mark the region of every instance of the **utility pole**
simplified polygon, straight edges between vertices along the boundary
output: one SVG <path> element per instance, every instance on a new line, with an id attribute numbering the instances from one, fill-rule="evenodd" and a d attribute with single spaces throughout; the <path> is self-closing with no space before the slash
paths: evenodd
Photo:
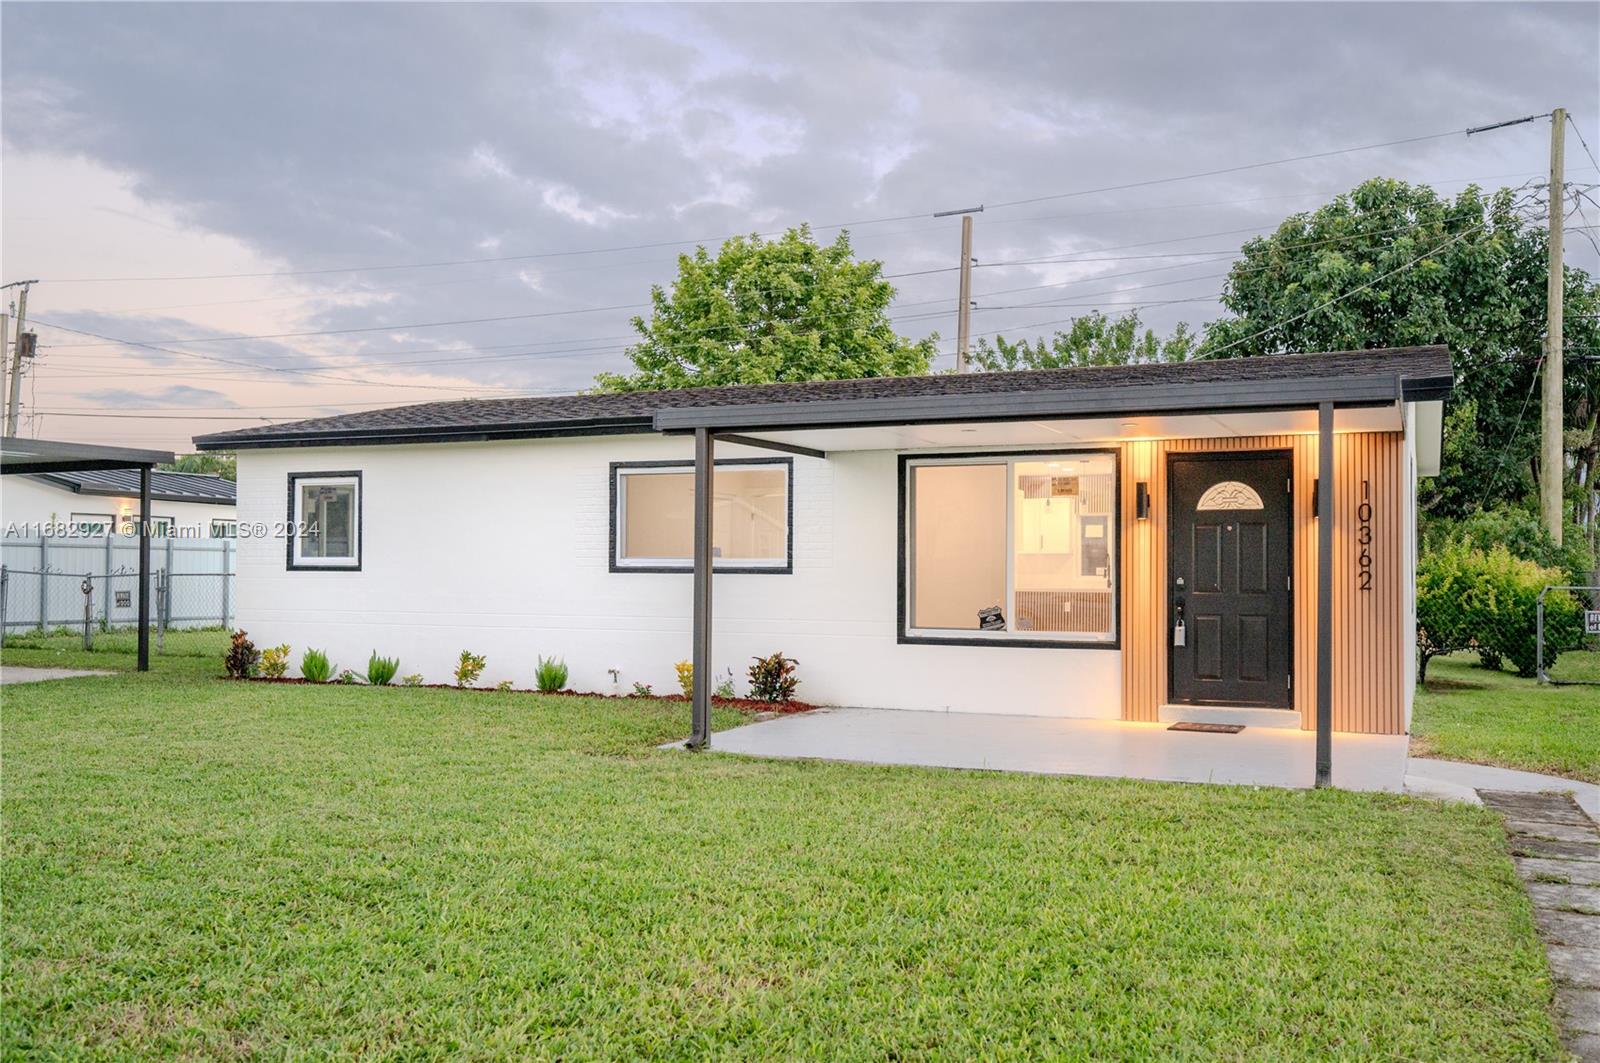
<path id="1" fill-rule="evenodd" d="M 7 358 L 7 348 L 9 340 L 9 331 L 10 317 L 8 313 L 0 312 L 0 370 L 3 370 L 8 382 L 10 377 L 10 367 Z M 9 438 L 12 434 L 7 421 L 0 419 L 0 432 Z M 9 396 L 9 387 L 3 393 Z"/>
<path id="2" fill-rule="evenodd" d="M 1541 510 L 1545 524 L 1558 547 L 1563 539 L 1564 421 L 1564 355 L 1563 324 L 1564 276 L 1563 234 L 1564 212 L 1564 136 L 1566 110 L 1557 107 L 1551 114 L 1550 174 L 1548 192 L 1548 238 L 1547 327 L 1542 388 L 1542 423 L 1540 477 Z"/>
<path id="3" fill-rule="evenodd" d="M 973 222 L 971 214 L 962 216 L 957 351 L 957 373 L 967 372 L 967 355 L 970 332 L 972 241 Z"/>
<path id="4" fill-rule="evenodd" d="M 9 390 L 6 408 L 4 435 L 8 437 L 16 437 L 21 393 L 21 374 L 24 355 L 31 353 L 24 338 L 27 295 L 29 288 L 37 280 L 28 280 L 0 286 L 0 290 L 12 287 L 20 287 L 17 305 L 16 339 L 13 346 L 10 368 Z M 4 349 L 0 346 L 0 358 L 4 358 Z"/>
<path id="5" fill-rule="evenodd" d="M 984 210 L 983 205 L 971 208 L 937 212 L 932 217 L 962 215 L 957 334 L 956 369 L 958 373 L 965 373 L 968 367 L 967 358 L 970 330 L 970 312 L 972 307 L 971 284 L 973 214 Z"/>

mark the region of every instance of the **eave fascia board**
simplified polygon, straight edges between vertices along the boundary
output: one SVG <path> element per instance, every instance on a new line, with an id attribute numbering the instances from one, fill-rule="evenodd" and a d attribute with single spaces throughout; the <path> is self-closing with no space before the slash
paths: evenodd
<path id="1" fill-rule="evenodd" d="M 315 447 L 396 445 L 433 443 L 485 442 L 510 440 L 649 433 L 655 431 L 648 417 L 483 426 L 451 426 L 423 429 L 400 429 L 392 428 L 298 434 L 294 435 L 232 438 L 223 435 L 195 436 L 194 443 L 199 451 L 221 451 Z"/>
<path id="2" fill-rule="evenodd" d="M 1137 414 L 1168 414 L 1210 411 L 1262 411 L 1306 408 L 1327 401 L 1343 407 L 1391 405 L 1404 398 L 1403 380 L 1394 374 L 1348 378 L 1309 378 L 1298 380 L 1146 385 L 1088 389 L 838 400 L 806 403 L 776 403 L 661 410 L 653 418 L 656 430 L 667 433 L 684 432 L 702 427 L 718 431 L 870 426 L 904 424 L 1027 420 Z"/>

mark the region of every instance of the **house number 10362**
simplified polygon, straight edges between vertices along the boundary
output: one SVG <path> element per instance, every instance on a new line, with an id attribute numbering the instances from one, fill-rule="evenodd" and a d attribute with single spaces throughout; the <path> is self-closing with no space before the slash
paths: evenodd
<path id="1" fill-rule="evenodd" d="M 1373 509 L 1370 499 L 1370 481 L 1362 480 L 1362 499 L 1357 508 L 1358 526 L 1357 534 L 1358 552 L 1357 565 L 1358 589 L 1364 592 L 1372 590 L 1372 557 L 1371 553 L 1372 535 L 1371 521 L 1373 513 Z"/>

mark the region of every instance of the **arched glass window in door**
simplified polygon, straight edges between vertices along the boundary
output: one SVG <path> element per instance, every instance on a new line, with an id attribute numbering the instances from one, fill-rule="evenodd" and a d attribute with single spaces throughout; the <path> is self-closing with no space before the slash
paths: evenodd
<path id="1" fill-rule="evenodd" d="M 1241 510 L 1260 510 L 1264 508 L 1260 495 L 1252 487 L 1237 481 L 1223 481 L 1213 485 L 1204 492 L 1196 507 L 1198 511 Z"/>

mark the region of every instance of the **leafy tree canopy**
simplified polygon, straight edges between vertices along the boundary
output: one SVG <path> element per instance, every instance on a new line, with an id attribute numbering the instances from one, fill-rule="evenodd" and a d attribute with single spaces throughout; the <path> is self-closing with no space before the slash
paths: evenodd
<path id="1" fill-rule="evenodd" d="M 1221 300 L 1232 315 L 1209 324 L 1199 345 L 1185 325 L 1164 340 L 1141 326 L 1135 312 L 1113 319 L 1095 313 L 1047 340 L 980 343 L 973 362 L 984 369 L 1014 369 L 1444 343 L 1453 351 L 1458 385 L 1448 411 L 1442 475 L 1425 483 L 1423 503 L 1433 514 L 1455 517 L 1534 493 L 1539 431 L 1537 383 L 1546 323 L 1547 242 L 1541 207 L 1519 191 L 1469 188 L 1451 199 L 1423 186 L 1378 177 L 1315 210 L 1288 218 L 1273 234 L 1246 242 L 1230 272 Z M 1600 287 L 1582 270 L 1566 269 L 1566 444 L 1573 468 L 1568 487 L 1575 521 L 1592 529 L 1600 499 L 1594 490 L 1600 449 L 1600 363 L 1583 361 L 1581 355 L 1600 353 Z"/>
<path id="2" fill-rule="evenodd" d="M 1059 330 L 1049 339 L 1011 341 L 997 335 L 992 343 L 985 337 L 969 353 L 970 362 L 979 369 L 990 371 L 1157 362 L 1186 360 L 1194 354 L 1198 338 L 1181 322 L 1169 337 L 1162 339 L 1150 328 L 1144 327 L 1135 309 L 1115 318 L 1097 312 L 1074 319 L 1069 329 Z"/>
<path id="3" fill-rule="evenodd" d="M 937 335 L 914 343 L 896 333 L 886 314 L 895 289 L 883 279 L 881 262 L 856 260 L 846 232 L 827 245 L 817 243 L 805 225 L 767 242 L 756 236 L 730 238 L 714 256 L 703 247 L 679 257 L 678 276 L 670 291 L 653 286 L 651 315 L 632 321 L 641 339 L 627 350 L 636 372 L 628 374 L 600 373 L 595 379 L 599 391 L 619 391 L 926 374 L 937 346 Z"/>
<path id="4" fill-rule="evenodd" d="M 160 466 L 162 470 L 192 473 L 211 474 L 230 481 L 236 480 L 236 455 L 231 452 L 205 452 L 178 456 L 173 463 Z"/>
<path id="5" fill-rule="evenodd" d="M 1455 359 L 1458 389 L 1451 402 L 1443 474 L 1429 484 L 1424 502 L 1435 513 L 1456 516 L 1533 491 L 1538 435 L 1537 375 L 1546 324 L 1547 241 L 1543 221 L 1524 217 L 1529 198 L 1507 188 L 1488 194 L 1472 186 L 1450 200 L 1426 186 L 1373 178 L 1315 211 L 1290 217 L 1272 235 L 1247 242 L 1231 271 L 1221 300 L 1235 316 L 1208 324 L 1200 356 L 1231 357 L 1286 351 L 1314 351 L 1445 343 Z M 1592 483 L 1596 456 L 1594 432 L 1600 377 L 1595 366 L 1570 356 L 1565 360 L 1567 427 L 1574 432 L 1580 476 Z M 1595 350 L 1600 341 L 1600 288 L 1583 271 L 1569 268 L 1566 272 L 1566 339 L 1569 350 Z"/>

